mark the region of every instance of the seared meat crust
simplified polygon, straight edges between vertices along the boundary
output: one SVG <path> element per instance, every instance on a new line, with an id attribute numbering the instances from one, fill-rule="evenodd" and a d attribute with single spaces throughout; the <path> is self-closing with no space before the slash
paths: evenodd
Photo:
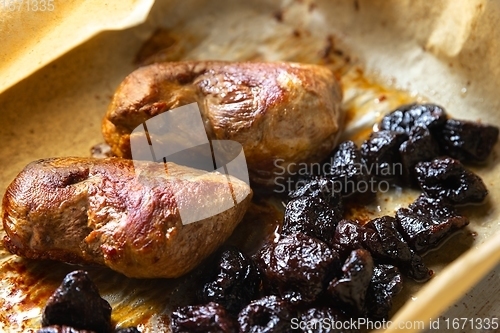
<path id="1" fill-rule="evenodd" d="M 10 252 L 24 257 L 36 259 L 52 259 L 75 263 L 95 263 L 107 266 L 130 277 L 144 278 L 165 277 L 177 277 L 191 270 L 225 241 L 242 218 L 250 203 L 252 192 L 247 184 L 235 178 L 214 172 L 210 173 L 169 163 L 135 162 L 118 158 L 96 159 L 90 158 L 54 158 L 34 162 L 28 165 L 9 186 L 3 200 L 3 225 L 6 232 L 4 243 Z M 200 207 L 202 195 L 211 198 L 200 208 L 232 207 L 214 216 L 195 222 L 183 225 L 178 207 Z M 228 178 L 231 193 L 229 197 L 220 194 L 228 189 Z"/>
<path id="2" fill-rule="evenodd" d="M 138 69 L 126 77 L 115 93 L 103 122 L 102 129 L 105 140 L 111 146 L 113 153 L 120 157 L 131 158 L 130 133 L 143 122 L 161 113 L 186 104 L 197 102 L 201 110 L 206 130 L 211 140 L 233 140 L 242 144 L 248 164 L 251 180 L 257 183 L 269 185 L 273 183 L 274 171 L 280 173 L 283 169 L 276 167 L 275 162 L 286 168 L 291 163 L 304 163 L 318 162 L 327 156 L 336 145 L 343 122 L 343 114 L 340 109 L 342 94 L 339 84 L 330 70 L 323 66 L 289 63 L 229 62 L 217 61 L 188 61 L 152 64 Z"/>

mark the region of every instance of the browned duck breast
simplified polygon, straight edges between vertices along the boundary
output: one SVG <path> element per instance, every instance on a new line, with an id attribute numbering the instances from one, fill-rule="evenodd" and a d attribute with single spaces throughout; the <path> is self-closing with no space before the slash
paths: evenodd
<path id="1" fill-rule="evenodd" d="M 169 163 L 135 162 L 119 158 L 98 159 L 86 158 L 54 158 L 32 162 L 10 183 L 3 200 L 3 224 L 6 234 L 3 242 L 11 252 L 28 258 L 39 259 L 52 259 L 75 263 L 95 263 L 105 265 L 130 277 L 146 278 L 161 277 L 177 277 L 191 270 L 225 241 L 242 218 L 250 203 L 252 191 L 246 183 L 235 178 L 216 172 L 202 171 Z M 201 219 L 184 222 L 181 217 L 182 210 Z"/>
<path id="2" fill-rule="evenodd" d="M 242 144 L 248 165 L 251 180 L 257 183 L 271 185 L 276 172 L 283 172 L 276 165 L 287 168 L 289 164 L 319 162 L 335 147 L 343 122 L 343 114 L 340 109 L 342 95 L 340 87 L 332 72 L 327 68 L 322 66 L 291 63 L 225 62 L 219 61 L 190 61 L 159 63 L 137 69 L 124 80 L 116 92 L 103 122 L 103 133 L 106 141 L 117 156 L 131 158 L 130 134 L 137 126 L 156 115 L 186 104 L 197 102 L 200 108 L 209 140 L 233 140 Z"/>

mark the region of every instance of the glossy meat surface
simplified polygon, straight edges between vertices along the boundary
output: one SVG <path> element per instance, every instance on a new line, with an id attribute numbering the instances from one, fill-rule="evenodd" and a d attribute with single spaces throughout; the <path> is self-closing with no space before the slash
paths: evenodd
<path id="1" fill-rule="evenodd" d="M 9 186 L 3 200 L 3 225 L 7 235 L 3 241 L 10 252 L 32 259 L 51 259 L 77 263 L 95 263 L 107 266 L 130 277 L 150 278 L 157 277 L 176 277 L 184 274 L 196 266 L 226 240 L 242 218 L 250 202 L 252 191 L 246 183 L 234 178 L 219 173 L 202 171 L 176 165 L 145 162 L 136 164 L 136 170 L 132 161 L 118 158 L 101 159 L 83 158 L 56 158 L 33 162 L 24 169 Z M 188 224 L 182 224 L 179 207 L 184 207 L 204 210 L 222 206 L 232 207 L 213 216 Z M 201 197 L 211 198 L 201 208 Z M 232 193 L 228 196 L 221 195 L 229 188 Z"/>
<path id="2" fill-rule="evenodd" d="M 285 168 L 292 163 L 318 162 L 325 158 L 336 145 L 343 121 L 343 114 L 340 109 L 342 94 L 339 84 L 330 70 L 322 66 L 290 63 L 227 62 L 219 61 L 155 63 L 136 70 L 125 79 L 116 91 L 103 122 L 102 128 L 105 139 L 117 156 L 131 158 L 130 133 L 144 121 L 168 110 L 194 102 L 198 103 L 209 139 L 238 141 L 243 146 L 251 177 L 254 182 L 271 185 L 275 172 L 283 172 L 275 163 Z"/>

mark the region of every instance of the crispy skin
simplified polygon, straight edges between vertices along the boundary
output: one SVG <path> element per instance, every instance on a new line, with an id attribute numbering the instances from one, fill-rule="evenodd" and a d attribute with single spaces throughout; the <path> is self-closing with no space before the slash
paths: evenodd
<path id="1" fill-rule="evenodd" d="M 275 166 L 276 162 L 286 168 L 291 163 L 308 163 L 321 161 L 336 145 L 343 122 L 343 114 L 340 109 L 342 94 L 339 84 L 330 70 L 323 66 L 289 63 L 227 62 L 216 61 L 179 62 L 157 63 L 137 69 L 122 82 L 115 94 L 103 121 L 102 130 L 105 139 L 117 156 L 131 158 L 130 145 L 130 133 L 140 124 L 150 118 L 176 107 L 195 102 L 200 106 L 206 129 L 210 139 L 233 140 L 242 144 L 249 168 L 251 180 L 257 183 L 271 185 L 276 172 L 280 173 L 284 170 Z"/>
<path id="2" fill-rule="evenodd" d="M 211 199 L 209 205 L 224 205 L 224 196 L 219 195 L 227 182 L 226 176 L 218 173 L 210 173 L 168 163 L 168 176 L 162 163 L 139 162 L 136 170 L 132 161 L 119 158 L 96 159 L 90 158 L 54 158 L 31 163 L 10 183 L 3 200 L 3 225 L 7 235 L 4 239 L 5 246 L 14 254 L 33 259 L 51 259 L 75 263 L 95 263 L 105 265 L 130 277 L 146 278 L 163 277 L 169 278 L 181 276 L 193 268 L 225 241 L 242 218 L 250 203 L 252 191 L 246 183 L 229 176 L 231 193 L 240 202 L 221 213 L 197 222 L 183 225 L 175 198 L 186 205 L 199 203 L 199 196 L 209 195 Z"/>

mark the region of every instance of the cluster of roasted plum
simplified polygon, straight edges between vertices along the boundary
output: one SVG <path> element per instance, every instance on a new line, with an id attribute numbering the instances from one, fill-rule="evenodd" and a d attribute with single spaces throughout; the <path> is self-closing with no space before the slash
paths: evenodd
<path id="1" fill-rule="evenodd" d="M 112 309 L 109 303 L 100 296 L 97 287 L 91 280 L 85 271 L 80 270 L 69 273 L 65 278 L 62 283 L 56 290 L 49 299 L 44 309 L 42 317 L 42 328 L 36 332 L 39 333 L 140 333 L 136 327 L 125 328 L 114 330 L 111 321 L 111 315 Z"/>
<path id="2" fill-rule="evenodd" d="M 302 177 L 288 196 L 280 239 L 264 245 L 254 257 L 249 257 L 234 247 L 222 252 L 208 281 L 200 292 L 200 305 L 180 307 L 172 313 L 172 330 L 176 332 L 347 332 L 356 330 L 308 325 L 294 328 L 293 319 L 310 323 L 327 319 L 331 322 L 340 322 L 362 317 L 374 320 L 384 320 L 388 318 L 394 296 L 402 290 L 402 274 L 421 282 L 429 279 L 432 274 L 420 255 L 434 248 L 453 232 L 467 225 L 469 221 L 457 211 L 456 205 L 482 202 L 487 194 L 487 188 L 479 177 L 464 167 L 461 163 L 481 163 L 488 158 L 498 137 L 498 128 L 473 122 L 449 119 L 442 107 L 430 104 L 412 104 L 400 107 L 384 117 L 370 137 L 359 148 L 351 141 L 342 142 L 333 153 L 328 172 Z M 407 208 L 398 209 L 395 217 L 385 216 L 365 222 L 344 219 L 344 202 L 351 200 L 372 200 L 375 194 L 359 184 L 383 180 L 401 186 L 420 187 L 423 193 Z M 393 168 L 398 162 L 401 168 Z M 340 183 L 345 186 L 334 189 Z"/>

